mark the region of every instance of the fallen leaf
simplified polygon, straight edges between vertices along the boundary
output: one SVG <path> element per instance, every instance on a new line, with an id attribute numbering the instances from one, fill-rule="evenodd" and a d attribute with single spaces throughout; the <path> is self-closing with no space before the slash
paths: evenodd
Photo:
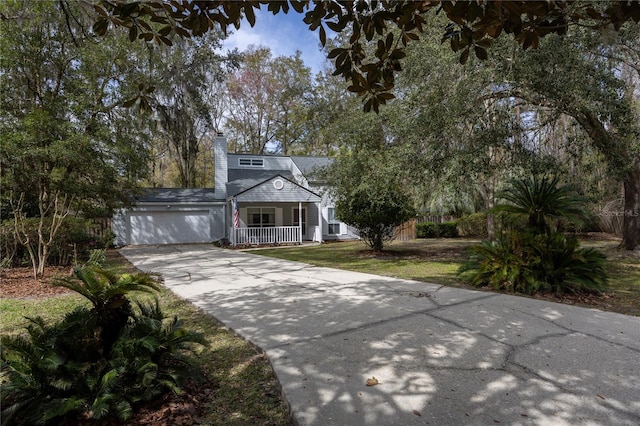
<path id="1" fill-rule="evenodd" d="M 375 386 L 379 384 L 379 382 L 375 377 L 371 377 L 366 380 L 366 386 Z"/>

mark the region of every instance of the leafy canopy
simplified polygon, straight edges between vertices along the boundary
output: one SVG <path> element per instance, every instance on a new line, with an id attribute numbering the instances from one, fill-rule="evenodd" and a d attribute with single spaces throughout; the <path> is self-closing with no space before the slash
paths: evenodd
<path id="1" fill-rule="evenodd" d="M 324 46 L 327 41 L 327 29 L 337 33 L 346 32 L 351 34 L 348 47 L 333 49 L 328 56 L 335 61 L 335 75 L 341 75 L 351 83 L 349 90 L 365 96 L 365 110 L 378 110 L 379 105 L 393 98 L 394 74 L 402 69 L 400 61 L 405 55 L 404 49 L 410 42 L 418 39 L 428 25 L 429 14 L 438 12 L 446 15 L 448 23 L 443 30 L 443 40 L 449 40 L 452 50 L 460 52 L 460 62 L 464 63 L 472 51 L 479 59 L 486 59 L 491 42 L 503 33 L 512 35 L 523 48 L 537 47 L 540 38 L 552 33 L 565 34 L 570 25 L 578 24 L 600 29 L 611 26 L 617 31 L 627 20 L 640 21 L 640 3 L 624 1 L 605 2 L 540 0 L 536 1 L 479 1 L 348 0 L 311 1 L 307 0 L 272 1 L 209 1 L 205 2 L 152 0 L 141 2 L 103 0 L 91 5 L 98 15 L 93 28 L 96 33 L 104 35 L 112 25 L 128 28 L 130 41 L 138 39 L 171 45 L 172 33 L 184 37 L 199 36 L 217 27 L 226 32 L 231 25 L 239 29 L 242 16 L 253 26 L 256 20 L 255 11 L 265 4 L 272 14 L 287 13 L 292 9 L 297 13 L 304 14 L 304 21 L 312 32 L 318 30 L 320 42 Z"/>

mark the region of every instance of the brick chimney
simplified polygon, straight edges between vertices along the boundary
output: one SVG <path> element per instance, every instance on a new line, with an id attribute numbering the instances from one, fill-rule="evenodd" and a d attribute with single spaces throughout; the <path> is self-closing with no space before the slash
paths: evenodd
<path id="1" fill-rule="evenodd" d="M 222 132 L 218 132 L 214 140 L 214 181 L 215 195 L 216 199 L 226 199 L 227 197 L 226 185 L 228 178 L 227 149 L 227 141 Z"/>

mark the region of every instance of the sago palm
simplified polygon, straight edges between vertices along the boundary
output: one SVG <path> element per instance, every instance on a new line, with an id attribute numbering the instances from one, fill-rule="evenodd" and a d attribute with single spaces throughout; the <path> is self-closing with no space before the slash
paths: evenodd
<path id="1" fill-rule="evenodd" d="M 127 297 L 128 293 L 135 291 L 150 292 L 160 290 L 157 281 L 152 275 L 143 273 L 118 275 L 113 271 L 94 266 L 80 267 L 74 271 L 73 277 L 53 278 L 53 284 L 67 288 L 80 294 L 89 300 L 93 306 L 91 312 L 100 330 L 100 338 L 103 352 L 108 353 L 132 314 L 131 304 Z"/>
<path id="2" fill-rule="evenodd" d="M 568 186 L 558 186 L 558 178 L 542 177 L 535 176 L 531 177 L 513 180 L 510 187 L 501 192 L 499 196 L 508 203 L 497 205 L 493 211 L 502 212 L 526 218 L 529 229 L 538 234 L 551 234 L 551 224 L 552 219 L 563 218 L 574 224 L 581 225 L 588 221 L 589 216 L 584 207 L 586 199 L 575 192 Z"/>

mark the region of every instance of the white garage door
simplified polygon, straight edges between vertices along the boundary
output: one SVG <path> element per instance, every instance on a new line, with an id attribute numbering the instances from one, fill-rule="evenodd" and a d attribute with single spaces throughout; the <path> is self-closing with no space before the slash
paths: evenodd
<path id="1" fill-rule="evenodd" d="M 208 211 L 174 211 L 170 212 L 131 212 L 129 217 L 130 219 L 130 244 L 160 244 L 191 243 L 210 242 L 210 219 Z"/>

